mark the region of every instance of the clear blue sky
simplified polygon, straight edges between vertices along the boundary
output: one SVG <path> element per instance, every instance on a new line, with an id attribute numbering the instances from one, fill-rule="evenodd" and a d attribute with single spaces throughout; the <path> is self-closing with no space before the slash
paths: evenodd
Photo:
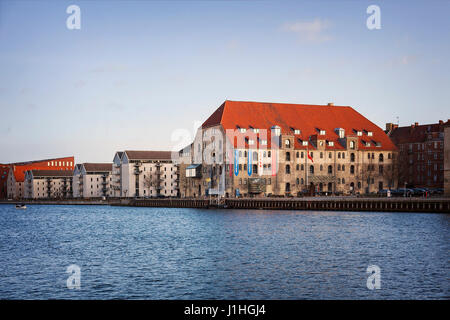
<path id="1" fill-rule="evenodd" d="M 318 104 L 333 102 L 338 105 L 350 105 L 384 129 L 385 122 L 396 122 L 398 116 L 400 125 L 408 125 L 414 122 L 429 123 L 450 119 L 450 1 L 181 1 L 0 1 L 0 162 L 20 161 L 58 156 L 74 155 L 77 162 L 112 161 L 115 151 L 126 149 L 172 149 L 171 133 L 182 128 L 193 134 L 193 123 L 205 120 L 225 99 Z M 381 30 L 368 30 L 366 26 L 366 9 L 372 3 L 381 7 Z M 76 3 L 81 9 L 81 30 L 66 29 L 67 7 Z"/>

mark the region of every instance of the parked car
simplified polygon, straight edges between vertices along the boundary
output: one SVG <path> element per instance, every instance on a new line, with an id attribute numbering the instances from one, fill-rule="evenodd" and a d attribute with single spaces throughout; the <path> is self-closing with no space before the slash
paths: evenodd
<path id="1" fill-rule="evenodd" d="M 388 192 L 390 192 L 390 195 L 392 198 L 393 194 L 392 190 L 387 189 L 383 189 L 381 190 L 380 190 L 376 193 L 381 197 L 386 197 L 388 196 Z"/>
<path id="2" fill-rule="evenodd" d="M 397 188 L 398 194 L 399 192 L 398 196 L 402 196 L 411 197 L 413 194 L 413 190 L 408 188 L 399 188 L 398 190 Z"/>
<path id="3" fill-rule="evenodd" d="M 412 189 L 413 193 L 412 195 L 414 196 L 418 196 L 423 197 L 428 195 L 428 190 L 427 190 L 423 188 L 414 188 Z"/>

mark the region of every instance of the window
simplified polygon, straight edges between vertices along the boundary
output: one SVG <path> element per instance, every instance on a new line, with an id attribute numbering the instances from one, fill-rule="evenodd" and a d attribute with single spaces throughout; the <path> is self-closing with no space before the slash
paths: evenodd
<path id="1" fill-rule="evenodd" d="M 291 140 L 287 139 L 286 138 L 285 143 L 286 148 L 290 148 L 290 141 Z"/>
<path id="2" fill-rule="evenodd" d="M 286 174 L 290 174 L 290 165 L 288 165 L 290 164 L 286 165 L 285 170 Z"/>
<path id="3" fill-rule="evenodd" d="M 267 140 L 263 139 L 262 141 L 261 139 L 261 145 L 267 145 Z"/>
<path id="4" fill-rule="evenodd" d="M 248 142 L 249 145 L 253 145 L 254 144 L 254 140 L 253 139 L 249 139 Z"/>
<path id="5" fill-rule="evenodd" d="M 290 152 L 286 152 L 286 161 L 290 161 Z"/>
<path id="6" fill-rule="evenodd" d="M 314 165 L 310 165 L 310 174 L 314 174 Z"/>
<path id="7" fill-rule="evenodd" d="M 259 129 L 258 128 L 254 128 L 253 131 L 255 133 L 259 133 Z"/>
<path id="8" fill-rule="evenodd" d="M 304 158 L 304 152 L 301 152 L 301 158 Z"/>
<path id="9" fill-rule="evenodd" d="M 349 146 L 350 149 L 355 149 L 355 142 L 354 141 L 350 141 Z"/>
<path id="10" fill-rule="evenodd" d="M 308 141 L 303 141 L 302 144 L 303 146 L 307 146 L 308 145 Z"/>
<path id="11" fill-rule="evenodd" d="M 355 162 L 355 155 L 356 154 L 352 153 L 350 155 L 350 160 L 351 162 Z"/>
<path id="12" fill-rule="evenodd" d="M 384 157 L 382 153 L 380 153 L 379 156 L 379 162 L 383 162 L 384 161 Z"/>
<path id="13" fill-rule="evenodd" d="M 330 164 L 328 167 L 328 174 L 332 174 L 332 167 Z"/>
<path id="14" fill-rule="evenodd" d="M 326 133 L 326 131 L 324 130 L 320 130 L 319 133 L 321 135 L 325 135 Z"/>
<path id="15" fill-rule="evenodd" d="M 296 158 L 299 158 L 299 152 L 296 152 Z"/>
<path id="16" fill-rule="evenodd" d="M 369 131 L 367 133 L 368 136 L 373 136 L 373 132 Z"/>
<path id="17" fill-rule="evenodd" d="M 320 157 L 322 160 L 323 156 L 323 152 L 320 152 Z"/>
<path id="18" fill-rule="evenodd" d="M 333 141 L 329 141 L 328 144 L 328 146 L 334 146 L 334 142 Z"/>
<path id="19" fill-rule="evenodd" d="M 246 132 L 246 128 L 241 128 L 238 130 L 242 133 L 245 133 Z"/>
<path id="20" fill-rule="evenodd" d="M 300 165 L 298 163 L 296 166 L 296 167 L 297 172 L 300 168 Z"/>
<path id="21" fill-rule="evenodd" d="M 333 158 L 332 157 L 332 153 L 330 151 L 329 153 L 329 159 Z"/>
<path id="22" fill-rule="evenodd" d="M 299 129 L 295 129 L 294 132 L 295 135 L 299 135 L 301 133 Z"/>
<path id="23" fill-rule="evenodd" d="M 350 168 L 350 174 L 354 174 L 354 165 L 351 165 Z"/>

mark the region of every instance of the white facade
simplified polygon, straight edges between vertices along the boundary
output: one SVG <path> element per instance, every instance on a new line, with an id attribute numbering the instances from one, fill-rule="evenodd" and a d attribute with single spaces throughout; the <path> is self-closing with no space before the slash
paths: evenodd
<path id="1" fill-rule="evenodd" d="M 67 171 L 49 171 L 31 170 L 26 172 L 24 184 L 24 198 L 30 199 L 49 198 L 68 198 L 72 197 L 72 179 L 71 172 Z"/>
<path id="2" fill-rule="evenodd" d="M 118 167 L 113 168 L 114 176 L 120 183 L 120 197 L 174 197 L 178 196 L 178 166 L 170 157 L 170 152 L 148 151 L 125 151 L 122 156 L 119 168 L 119 162 L 115 162 Z"/>
<path id="3" fill-rule="evenodd" d="M 103 163 L 87 163 L 83 164 L 77 164 L 73 173 L 73 194 L 74 198 L 92 198 L 109 197 L 113 196 L 113 192 L 111 188 L 112 177 L 111 170 L 112 165 Z"/>

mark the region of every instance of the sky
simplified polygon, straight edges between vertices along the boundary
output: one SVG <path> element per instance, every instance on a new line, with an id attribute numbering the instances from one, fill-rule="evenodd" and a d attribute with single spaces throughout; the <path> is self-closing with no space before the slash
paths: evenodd
<path id="1" fill-rule="evenodd" d="M 414 123 L 433 123 L 450 118 L 450 1 L 254 1 L 145 1 L 57 1 L 0 1 L 0 163 L 14 162 L 74 155 L 76 162 L 110 162 L 117 150 L 174 150 L 193 139 L 197 127 L 227 99 L 234 100 L 315 104 L 333 103 L 352 107 L 382 128 L 390 121 L 402 126 Z M 369 16 L 367 9 L 372 3 L 380 7 L 381 29 L 368 30 L 366 22 Z M 70 15 L 65 11 L 72 3 L 80 7 L 80 29 L 68 29 L 66 23 Z"/>

